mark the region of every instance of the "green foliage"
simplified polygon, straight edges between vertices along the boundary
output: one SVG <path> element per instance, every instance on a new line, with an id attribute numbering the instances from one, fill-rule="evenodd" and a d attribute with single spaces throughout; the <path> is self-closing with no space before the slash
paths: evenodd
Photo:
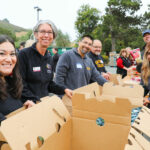
<path id="1" fill-rule="evenodd" d="M 97 8 L 92 8 L 88 5 L 82 5 L 78 11 L 77 14 L 77 18 L 75 24 L 76 29 L 78 32 L 78 37 L 79 37 L 84 34 L 88 34 L 93 35 L 94 39 L 98 39 L 102 41 L 103 46 L 102 53 L 103 53 L 108 56 L 110 51 L 114 50 L 115 51 L 119 52 L 122 48 L 129 47 L 133 48 L 138 48 L 142 49 L 142 48 L 144 44 L 142 34 L 141 32 L 146 29 L 150 29 L 150 11 L 145 12 L 143 16 L 141 14 L 137 16 L 137 11 L 139 10 L 142 5 L 142 1 L 140 0 L 109 0 L 107 4 L 109 5 L 106 8 L 106 14 L 102 16 L 100 16 L 99 10 L 95 9 Z M 150 4 L 149 6 L 149 10 L 150 10 Z"/>
<path id="2" fill-rule="evenodd" d="M 26 31 L 28 30 L 14 25 L 8 22 L 10 21 L 8 19 L 4 19 L 2 22 L 0 19 L 0 27 L 4 28 L 8 30 L 9 28 L 10 31 L 15 33 L 16 32 Z"/>
<path id="3" fill-rule="evenodd" d="M 88 5 L 82 5 L 80 9 L 78 10 L 77 15 L 78 15 L 76 20 L 75 23 L 75 27 L 79 34 L 79 37 L 85 34 L 92 34 L 92 33 L 96 28 L 100 19 L 99 15 L 99 11 L 95 8 L 92 8 Z"/>
<path id="4" fill-rule="evenodd" d="M 10 37 L 15 41 L 16 40 L 16 36 L 15 35 L 12 31 L 5 28 L 0 27 L 0 34 L 4 34 L 9 36 Z"/>
<path id="5" fill-rule="evenodd" d="M 143 21 L 142 19 L 143 23 L 143 29 L 150 29 L 150 5 L 148 5 L 148 12 L 146 11 L 143 16 Z"/>
<path id="6" fill-rule="evenodd" d="M 106 9 L 106 13 L 103 18 L 104 18 L 103 24 L 105 27 L 104 26 L 104 31 L 106 31 L 111 35 L 112 45 L 112 50 L 118 49 L 119 47 L 119 49 L 127 44 L 129 42 L 119 41 L 123 39 L 123 36 L 121 35 L 128 35 L 125 33 L 129 31 L 127 30 L 133 29 L 134 31 L 134 27 L 136 29 L 139 24 L 140 26 L 141 21 L 141 17 L 134 14 L 140 9 L 141 5 L 141 0 L 109 0 L 108 2 L 108 6 Z M 116 45 L 117 43 L 117 47 Z"/>
<path id="7" fill-rule="evenodd" d="M 109 57 L 108 56 L 103 54 L 102 56 L 104 61 L 104 64 L 108 64 L 109 60 Z"/>
<path id="8" fill-rule="evenodd" d="M 29 30 L 26 35 L 19 37 L 17 37 L 15 44 L 16 48 L 19 48 L 21 42 L 26 41 L 29 39 L 30 39 L 31 33 L 32 35 L 32 30 Z"/>
<path id="9" fill-rule="evenodd" d="M 56 40 L 55 41 L 56 47 L 70 47 L 71 44 L 70 39 L 68 34 L 61 33 L 63 32 L 60 30 L 58 30 L 58 34 Z"/>

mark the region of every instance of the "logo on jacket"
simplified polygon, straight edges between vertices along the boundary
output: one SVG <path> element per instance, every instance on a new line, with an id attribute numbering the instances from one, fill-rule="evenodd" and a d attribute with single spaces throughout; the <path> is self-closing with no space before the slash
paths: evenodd
<path id="1" fill-rule="evenodd" d="M 104 63 L 103 65 L 104 62 L 101 60 L 96 60 L 95 63 L 96 64 L 98 68 L 104 67 Z"/>
<path id="2" fill-rule="evenodd" d="M 47 69 L 51 69 L 51 65 L 49 64 L 46 65 Z"/>
<path id="3" fill-rule="evenodd" d="M 91 70 L 91 68 L 90 67 L 86 67 L 87 70 Z"/>
<path id="4" fill-rule="evenodd" d="M 47 73 L 50 73 L 48 74 L 52 73 L 51 65 L 49 64 L 46 65 L 47 71 Z"/>

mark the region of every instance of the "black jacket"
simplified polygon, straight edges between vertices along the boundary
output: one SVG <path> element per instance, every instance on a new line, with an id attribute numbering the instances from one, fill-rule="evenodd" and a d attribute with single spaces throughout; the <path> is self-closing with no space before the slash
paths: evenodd
<path id="1" fill-rule="evenodd" d="M 36 43 L 34 43 L 31 47 L 21 50 L 18 56 L 19 58 L 20 68 L 20 72 L 22 76 L 23 80 L 23 88 L 22 99 L 24 103 L 27 100 L 32 100 L 35 102 L 41 98 L 49 95 L 48 94 L 48 93 L 63 94 L 64 94 L 64 89 L 66 89 L 62 86 L 57 85 L 54 81 L 53 83 L 53 68 L 52 55 L 51 57 L 47 51 L 43 57 L 36 49 Z"/>
<path id="2" fill-rule="evenodd" d="M 103 72 L 107 73 L 105 72 L 107 72 L 104 65 L 103 57 L 100 55 L 96 55 L 91 52 L 89 52 L 88 55 L 92 60 L 95 66 L 100 73 Z"/>
<path id="3" fill-rule="evenodd" d="M 0 100 L 0 122 L 5 119 L 7 118 L 5 116 L 14 111 L 20 108 L 20 106 L 21 108 L 23 104 L 22 103 L 20 100 L 17 100 L 11 97 L 11 96 L 7 96 L 9 97 L 5 100 Z"/>
<path id="4" fill-rule="evenodd" d="M 123 62 L 123 67 L 124 65 L 127 69 L 128 68 L 132 65 L 131 64 L 130 60 L 124 57 L 118 57 L 121 58 Z M 127 77 L 127 70 L 124 69 L 117 66 L 117 74 L 121 74 L 122 76 L 123 79 L 126 75 Z"/>

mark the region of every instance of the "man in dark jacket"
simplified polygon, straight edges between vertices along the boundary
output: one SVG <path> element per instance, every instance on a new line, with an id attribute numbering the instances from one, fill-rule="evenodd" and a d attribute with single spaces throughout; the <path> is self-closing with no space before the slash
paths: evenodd
<path id="1" fill-rule="evenodd" d="M 109 80 L 109 78 L 110 74 L 108 73 L 107 72 L 104 65 L 103 57 L 100 55 L 102 50 L 102 45 L 101 41 L 96 39 L 96 40 L 93 41 L 93 44 L 91 49 L 89 53 L 88 54 L 89 58 L 91 58 L 96 68 L 99 72 L 105 79 Z"/>
<path id="2" fill-rule="evenodd" d="M 56 83 L 65 87 L 73 90 L 78 88 L 89 84 L 91 79 L 98 82 L 101 86 L 106 82 L 107 82 L 107 80 L 101 76 L 102 75 L 98 72 L 91 59 L 87 56 L 85 55 L 88 53 L 92 46 L 93 41 L 91 36 L 85 34 L 79 42 L 79 44 L 78 48 L 73 48 L 73 49 L 62 54 L 58 62 L 56 69 Z"/>

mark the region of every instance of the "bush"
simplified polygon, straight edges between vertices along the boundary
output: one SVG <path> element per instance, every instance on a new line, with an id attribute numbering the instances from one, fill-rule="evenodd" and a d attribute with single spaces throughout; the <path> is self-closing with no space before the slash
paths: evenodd
<path id="1" fill-rule="evenodd" d="M 109 57 L 106 55 L 102 55 L 104 62 L 104 64 L 108 64 L 109 61 Z"/>

